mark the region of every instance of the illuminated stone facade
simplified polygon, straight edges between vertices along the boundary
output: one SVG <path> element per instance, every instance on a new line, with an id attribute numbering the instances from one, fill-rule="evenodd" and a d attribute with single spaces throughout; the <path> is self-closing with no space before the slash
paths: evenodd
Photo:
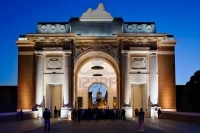
<path id="1" fill-rule="evenodd" d="M 176 41 L 171 35 L 156 33 L 156 25 L 152 22 L 124 22 L 122 18 L 113 18 L 109 13 L 105 11 L 103 4 L 99 4 L 98 8 L 94 10 L 90 8 L 83 14 L 81 18 L 71 18 L 69 22 L 55 23 L 44 22 L 37 25 L 37 32 L 33 34 L 28 34 L 19 37 L 16 42 L 19 49 L 18 60 L 18 109 L 25 109 L 29 110 L 37 104 L 38 108 L 42 109 L 47 106 L 52 111 L 54 107 L 61 108 L 61 118 L 67 118 L 68 110 L 74 107 L 78 107 L 78 97 L 84 100 L 82 104 L 83 108 L 88 108 L 88 90 L 91 85 L 96 83 L 100 83 L 106 86 L 107 92 L 107 103 L 110 108 L 125 108 L 127 112 L 127 117 L 134 117 L 134 109 L 143 107 L 148 117 L 153 117 L 154 109 L 159 106 L 164 110 L 176 111 L 175 66 L 175 47 Z M 102 66 L 104 70 L 91 70 L 95 66 Z M 100 75 L 94 77 L 95 74 Z"/>

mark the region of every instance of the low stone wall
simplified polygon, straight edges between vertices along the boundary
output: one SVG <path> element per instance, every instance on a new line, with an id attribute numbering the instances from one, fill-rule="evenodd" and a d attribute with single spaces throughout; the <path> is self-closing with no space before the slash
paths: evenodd
<path id="1" fill-rule="evenodd" d="M 9 113 L 0 113 L 0 123 L 11 122 L 16 121 L 20 121 L 21 120 L 20 113 L 18 112 L 11 112 Z M 23 114 L 23 120 L 31 119 L 38 118 L 38 111 L 31 111 L 27 112 L 23 112 L 24 116 Z"/>
<path id="2" fill-rule="evenodd" d="M 172 120 L 185 122 L 194 123 L 200 124 L 200 113 L 196 113 L 184 112 L 162 112 L 162 117 L 163 119 L 167 119 Z"/>

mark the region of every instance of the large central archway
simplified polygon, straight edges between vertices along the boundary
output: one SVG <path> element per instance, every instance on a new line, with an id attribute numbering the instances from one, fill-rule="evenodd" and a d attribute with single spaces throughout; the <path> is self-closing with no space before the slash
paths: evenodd
<path id="1" fill-rule="evenodd" d="M 75 77 L 75 82 L 74 97 L 75 105 L 78 109 L 78 107 L 86 108 L 90 107 L 89 102 L 89 94 L 88 92 L 91 86 L 95 84 L 100 84 L 104 85 L 107 90 L 107 108 L 119 108 L 119 84 L 118 80 L 119 70 L 118 66 L 114 58 L 107 54 L 107 53 L 99 51 L 93 51 L 84 54 L 80 56 L 78 60 L 76 61 L 74 69 Z"/>

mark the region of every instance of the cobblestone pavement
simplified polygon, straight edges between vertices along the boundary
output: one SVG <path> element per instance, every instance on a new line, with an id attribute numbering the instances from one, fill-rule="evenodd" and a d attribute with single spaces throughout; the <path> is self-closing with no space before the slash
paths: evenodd
<path id="1" fill-rule="evenodd" d="M 199 124 L 191 123 L 184 122 L 171 120 L 163 119 L 158 119 L 146 118 L 145 121 L 145 125 L 149 127 L 165 133 L 200 133 L 200 122 Z M 136 123 L 137 123 L 137 119 L 129 119 L 132 121 Z"/>
<path id="2" fill-rule="evenodd" d="M 56 133 L 123 133 L 129 133 L 138 132 L 138 124 L 133 122 L 134 121 L 126 120 L 127 121 L 119 120 L 113 120 L 115 121 L 107 120 L 101 120 L 83 121 L 72 121 L 64 120 L 62 121 L 51 125 L 51 131 L 49 132 Z M 157 130 L 152 128 L 146 127 L 145 128 L 145 132 L 148 133 L 158 133 L 161 132 Z M 29 133 L 33 133 L 44 132 L 44 131 L 43 127 L 30 131 L 26 132 Z"/>
<path id="3" fill-rule="evenodd" d="M 138 132 L 138 126 L 137 119 L 127 119 L 126 121 L 120 120 L 115 120 L 113 121 L 109 120 L 103 121 L 104 120 L 79 121 L 81 122 L 76 121 L 72 121 L 64 119 L 51 119 L 51 128 L 50 132 L 53 133 L 133 133 Z M 183 122 L 169 120 L 161 119 L 156 119 L 146 118 L 145 121 L 145 129 L 144 133 L 199 133 L 200 131 L 200 124 L 187 123 Z M 0 124 L 0 132 L 3 133 L 43 133 L 44 131 L 43 124 L 44 126 L 44 120 L 42 119 L 32 119 L 30 120 L 19 121 L 15 122 L 3 123 Z"/>

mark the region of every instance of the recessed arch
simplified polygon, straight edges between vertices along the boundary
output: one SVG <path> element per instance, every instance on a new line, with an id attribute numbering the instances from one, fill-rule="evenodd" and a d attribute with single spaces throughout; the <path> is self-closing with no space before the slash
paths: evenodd
<path id="1" fill-rule="evenodd" d="M 119 82 L 116 81 L 119 81 L 119 70 L 118 65 L 115 59 L 111 56 L 104 52 L 100 51 L 99 50 L 97 55 L 97 51 L 93 51 L 84 54 L 77 60 L 76 61 L 74 67 L 74 76 L 75 80 L 74 85 L 74 98 L 75 103 L 80 103 L 80 101 L 77 101 L 77 97 L 78 97 L 84 101 L 82 101 L 83 105 L 83 108 L 88 108 L 88 96 L 89 94 L 87 93 L 89 88 L 92 84 L 102 84 L 107 88 L 108 94 L 108 105 L 111 109 L 113 106 L 113 98 L 115 98 L 115 99 L 119 97 Z M 100 66 L 104 68 L 105 69 L 93 69 L 91 68 L 95 66 Z M 118 100 L 117 104 L 118 102 L 119 104 L 119 98 Z M 97 75 L 96 77 L 95 75 L 96 73 Z M 97 76 L 99 75 L 101 75 L 102 76 Z M 78 105 L 75 106 L 78 107 Z"/>
<path id="2" fill-rule="evenodd" d="M 98 60 L 100 59 L 107 62 L 108 63 L 113 67 L 116 72 L 117 73 L 119 74 L 118 60 L 114 58 L 110 55 L 102 51 L 92 51 L 88 52 L 84 54 L 81 56 L 77 57 L 77 59 L 75 59 L 74 72 L 76 76 L 78 71 L 79 73 L 80 68 L 85 64 L 83 63 L 93 60 Z"/>

